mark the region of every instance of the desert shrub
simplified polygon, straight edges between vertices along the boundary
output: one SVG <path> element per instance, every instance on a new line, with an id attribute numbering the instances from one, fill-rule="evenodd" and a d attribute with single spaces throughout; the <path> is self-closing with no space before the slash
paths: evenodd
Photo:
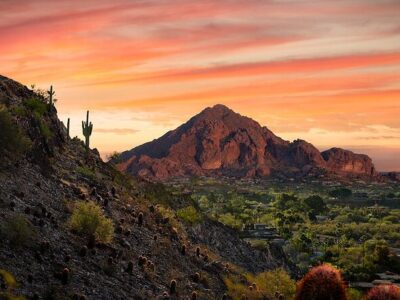
<path id="1" fill-rule="evenodd" d="M 324 201 L 320 196 L 316 195 L 313 195 L 308 197 L 303 200 L 305 205 L 310 209 L 313 213 L 318 214 L 324 213 L 327 209 L 327 207 Z"/>
<path id="2" fill-rule="evenodd" d="M 93 171 L 89 168 L 85 166 L 81 167 L 78 167 L 76 170 L 79 174 L 91 180 L 95 180 L 96 179 L 96 175 L 94 171 Z"/>
<path id="3" fill-rule="evenodd" d="M 51 138 L 53 134 L 51 130 L 48 126 L 44 121 L 39 119 L 38 121 L 39 125 L 39 128 L 42 135 L 47 139 Z"/>
<path id="4" fill-rule="evenodd" d="M 346 300 L 347 298 L 346 292 L 343 280 L 339 270 L 327 264 L 326 264 L 312 268 L 299 283 L 297 287 L 296 296 L 295 300 L 324 300 L 329 299 L 342 300 Z"/>
<path id="5" fill-rule="evenodd" d="M 250 243 L 252 247 L 261 251 L 263 251 L 267 249 L 268 245 L 267 241 L 263 240 L 250 240 Z"/>
<path id="6" fill-rule="evenodd" d="M 169 208 L 167 208 L 161 205 L 158 205 L 158 211 L 164 218 L 168 218 L 169 220 L 170 225 L 175 228 L 179 232 L 183 232 L 183 226 L 176 217 L 176 216 L 173 210 Z"/>
<path id="7" fill-rule="evenodd" d="M 172 207 L 174 203 L 174 199 L 171 194 L 167 189 L 165 185 L 161 183 L 149 183 L 144 186 L 144 192 L 149 200 L 151 202 L 155 204 L 160 204 L 166 207 Z"/>
<path id="8" fill-rule="evenodd" d="M 400 289 L 399 287 L 392 284 L 390 285 L 382 285 L 376 286 L 370 290 L 366 298 L 366 300 L 396 300 L 400 299 Z"/>
<path id="9" fill-rule="evenodd" d="M 29 148 L 30 144 L 30 140 L 22 134 L 17 125 L 13 124 L 11 116 L 9 112 L 5 110 L 0 111 L 0 154 L 3 154 L 7 152 L 11 152 L 14 156 L 22 154 L 26 152 Z"/>
<path id="10" fill-rule="evenodd" d="M 177 213 L 178 218 L 179 218 L 186 223 L 193 225 L 201 221 L 201 217 L 197 211 L 193 206 L 188 206 L 184 208 L 178 210 Z"/>
<path id="11" fill-rule="evenodd" d="M 295 292 L 295 281 L 291 279 L 287 272 L 281 268 L 269 271 L 263 272 L 256 275 L 246 274 L 245 278 L 238 276 L 230 275 L 224 278 L 224 282 L 227 288 L 229 296 L 230 296 L 234 299 L 241 299 L 243 294 L 248 299 L 276 299 L 275 297 L 276 291 L 286 299 L 293 299 Z"/>
<path id="12" fill-rule="evenodd" d="M 363 294 L 362 292 L 358 290 L 353 288 L 349 288 L 347 291 L 347 296 L 348 300 L 361 300 L 363 298 Z"/>
<path id="13" fill-rule="evenodd" d="M 13 294 L 13 290 L 18 287 L 18 283 L 17 282 L 13 275 L 7 271 L 3 269 L 0 269 L 0 278 L 2 279 L 6 286 L 6 291 L 0 291 L 0 299 L 17 300 L 25 300 L 25 297 L 19 296 L 14 296 Z"/>
<path id="14" fill-rule="evenodd" d="M 12 113 L 20 117 L 26 117 L 28 115 L 27 110 L 23 107 L 21 106 L 17 106 L 12 109 Z"/>
<path id="15" fill-rule="evenodd" d="M 35 234 L 35 233 L 30 224 L 24 216 L 20 215 L 16 215 L 7 219 L 5 223 L 1 229 L 1 235 L 6 239 L 10 241 L 11 245 L 18 247 L 27 246 L 32 240 Z"/>
<path id="16" fill-rule="evenodd" d="M 242 228 L 243 224 L 243 223 L 240 219 L 236 218 L 233 214 L 229 213 L 224 213 L 226 214 L 221 214 L 217 220 L 225 225 L 238 230 Z"/>
<path id="17" fill-rule="evenodd" d="M 98 241 L 103 242 L 109 242 L 113 239 L 114 226 L 111 220 L 104 216 L 103 212 L 99 206 L 92 202 L 78 202 L 75 206 L 71 217 L 69 221 L 69 224 L 72 229 L 75 230 L 80 234 L 88 236 L 94 235 Z"/>
<path id="18" fill-rule="evenodd" d="M 346 199 L 352 196 L 352 191 L 350 189 L 346 188 L 336 188 L 338 189 L 331 190 L 328 194 L 332 197 L 334 197 L 342 199 Z"/>
<path id="19" fill-rule="evenodd" d="M 115 151 L 106 156 L 108 162 L 115 164 L 121 163 L 122 162 L 122 158 L 120 153 Z"/>
<path id="20" fill-rule="evenodd" d="M 45 112 L 46 112 L 48 108 L 47 104 L 43 101 L 35 97 L 33 97 L 24 101 L 24 105 L 39 116 L 43 116 Z"/>

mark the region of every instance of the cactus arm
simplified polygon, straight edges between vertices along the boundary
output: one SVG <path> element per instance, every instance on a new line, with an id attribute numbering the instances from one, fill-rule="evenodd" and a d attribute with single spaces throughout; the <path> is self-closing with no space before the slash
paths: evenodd
<path id="1" fill-rule="evenodd" d="M 68 118 L 67 123 L 67 137 L 69 140 L 70 136 L 70 118 Z"/>

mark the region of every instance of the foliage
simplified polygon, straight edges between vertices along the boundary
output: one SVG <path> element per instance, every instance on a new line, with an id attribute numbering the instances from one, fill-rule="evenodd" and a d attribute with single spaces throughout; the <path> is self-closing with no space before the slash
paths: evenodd
<path id="1" fill-rule="evenodd" d="M 234 215 L 230 213 L 225 213 L 227 214 L 221 214 L 218 219 L 218 221 L 219 221 L 227 226 L 228 226 L 235 229 L 240 229 L 243 227 L 243 223 L 240 219 L 235 217 Z"/>
<path id="2" fill-rule="evenodd" d="M 52 137 L 52 135 L 53 135 L 51 130 L 48 126 L 43 120 L 39 119 L 38 118 L 39 127 L 40 131 L 44 138 L 48 139 Z"/>
<path id="3" fill-rule="evenodd" d="M 171 206 L 173 203 L 173 198 L 171 197 L 171 193 L 168 192 L 165 186 L 161 183 L 148 183 L 144 188 L 144 192 L 146 196 L 152 203 L 156 204 L 160 204 L 166 206 Z"/>
<path id="4" fill-rule="evenodd" d="M 327 264 L 319 266 L 310 270 L 306 275 L 299 283 L 297 287 L 296 294 L 296 300 L 323 300 L 328 299 L 343 300 L 347 299 L 345 287 L 343 280 L 339 271 L 333 267 Z"/>
<path id="5" fill-rule="evenodd" d="M 72 229 L 77 231 L 80 234 L 88 236 L 94 235 L 98 241 L 107 243 L 111 241 L 113 237 L 114 226 L 111 220 L 105 217 L 101 209 L 98 205 L 93 202 L 78 202 L 75 206 L 71 217 L 69 221 L 69 224 Z"/>
<path id="6" fill-rule="evenodd" d="M 295 292 L 295 282 L 290 277 L 286 271 L 282 269 L 277 269 L 269 271 L 263 272 L 256 275 L 250 274 L 246 274 L 244 279 L 240 276 L 230 275 L 224 278 L 224 282 L 227 288 L 229 296 L 230 296 L 234 299 L 241 299 L 243 294 L 248 299 L 265 299 L 266 297 L 270 299 L 275 299 L 275 293 L 277 292 L 285 297 L 285 299 L 293 299 Z"/>
<path id="7" fill-rule="evenodd" d="M 325 212 L 327 211 L 327 207 L 323 199 L 318 195 L 313 195 L 304 199 L 304 202 L 307 207 L 314 213 L 316 214 L 320 214 Z"/>
<path id="8" fill-rule="evenodd" d="M 169 222 L 172 226 L 174 228 L 179 232 L 183 232 L 182 224 L 177 220 L 175 213 L 171 208 L 165 207 L 161 205 L 158 205 L 157 208 L 158 212 L 165 218 L 169 218 Z"/>
<path id="9" fill-rule="evenodd" d="M 24 105 L 28 108 L 34 113 L 40 117 L 42 117 L 47 111 L 48 107 L 46 103 L 37 97 L 33 97 L 24 101 Z"/>
<path id="10" fill-rule="evenodd" d="M 39 127 L 40 132 L 44 138 L 49 139 L 53 134 L 51 130 L 44 120 L 43 117 L 46 112 L 48 108 L 48 105 L 44 102 L 38 98 L 33 97 L 35 98 L 26 99 L 24 103 L 26 107 L 32 111 L 33 118 L 34 118 Z"/>
<path id="11" fill-rule="evenodd" d="M 30 140 L 22 134 L 20 130 L 17 125 L 13 124 L 11 116 L 6 110 L 0 111 L 0 154 L 4 154 L 7 152 L 13 153 L 13 156 L 18 156 L 24 153 L 29 149 L 30 145 Z"/>
<path id="12" fill-rule="evenodd" d="M 10 241 L 11 245 L 18 247 L 28 246 L 31 241 L 35 235 L 35 233 L 27 219 L 22 215 L 15 215 L 15 216 L 8 218 L 5 223 L 1 229 L 2 236 L 6 239 Z"/>
<path id="13" fill-rule="evenodd" d="M 94 171 L 93 171 L 89 168 L 85 166 L 81 166 L 83 167 L 77 167 L 76 171 L 81 175 L 91 180 L 95 180 L 96 179 L 96 175 Z"/>
<path id="14" fill-rule="evenodd" d="M 20 117 L 26 117 L 28 114 L 26 108 L 22 106 L 16 106 L 11 109 L 12 113 Z"/>
<path id="15" fill-rule="evenodd" d="M 306 273 L 311 265 L 321 262 L 329 262 L 339 267 L 345 279 L 351 281 L 372 281 L 375 273 L 388 271 L 400 273 L 400 259 L 390 252 L 390 248 L 400 248 L 400 186 L 392 184 L 379 186 L 370 184 L 355 183 L 337 188 L 328 188 L 320 183 L 280 183 L 268 181 L 268 184 L 236 181 L 234 187 L 231 182 L 198 178 L 193 184 L 193 199 L 203 213 L 237 230 L 241 230 L 244 224 L 261 223 L 275 227 L 280 236 L 287 240 L 284 249 L 290 260 L 296 264 L 302 274 Z M 260 241 L 252 240 L 252 244 L 262 246 Z M 315 218 L 322 214 L 324 218 Z"/>
<path id="16" fill-rule="evenodd" d="M 352 191 L 350 189 L 346 188 L 339 188 L 330 191 L 329 194 L 331 197 L 335 197 L 337 198 L 344 199 L 348 198 L 352 195 Z"/>
<path id="17" fill-rule="evenodd" d="M 347 291 L 347 299 L 350 300 L 361 300 L 363 297 L 363 293 L 360 291 L 356 289 L 352 288 L 348 288 Z"/>
<path id="18" fill-rule="evenodd" d="M 7 271 L 3 269 L 0 269 L 0 276 L 6 285 L 7 289 L 5 292 L 0 291 L 0 299 L 15 300 L 24 300 L 25 298 L 26 297 L 18 296 L 14 296 L 13 294 L 13 290 L 18 287 L 18 284 L 16 280 L 12 274 Z"/>
<path id="19" fill-rule="evenodd" d="M 122 160 L 121 153 L 115 151 L 113 152 L 108 155 L 107 156 L 107 161 L 112 163 L 117 164 L 121 162 L 122 162 Z"/>
<path id="20" fill-rule="evenodd" d="M 179 209 L 176 214 L 177 214 L 178 218 L 179 218 L 186 223 L 192 225 L 200 222 L 201 220 L 201 216 L 193 206 L 187 206 L 187 207 Z"/>

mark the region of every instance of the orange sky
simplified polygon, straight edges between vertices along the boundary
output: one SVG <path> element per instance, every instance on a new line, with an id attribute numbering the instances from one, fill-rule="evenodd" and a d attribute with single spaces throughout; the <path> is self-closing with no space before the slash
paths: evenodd
<path id="1" fill-rule="evenodd" d="M 206 106 L 222 103 L 270 128 L 278 135 L 289 140 L 300 138 L 310 141 L 321 149 L 338 146 L 370 154 L 379 170 L 400 170 L 400 0 L 339 0 L 335 1 L 313 0 L 213 0 L 194 1 L 184 0 L 113 0 L 78 0 L 0 0 L 0 73 L 28 85 L 34 84 L 45 89 L 51 84 L 55 87 L 58 99 L 57 108 L 61 119 L 71 118 L 73 135 L 81 136 L 80 121 L 84 118 L 86 109 L 90 109 L 94 125 L 92 144 L 104 154 L 127 149 L 158 137 L 165 132 L 176 127 Z"/>

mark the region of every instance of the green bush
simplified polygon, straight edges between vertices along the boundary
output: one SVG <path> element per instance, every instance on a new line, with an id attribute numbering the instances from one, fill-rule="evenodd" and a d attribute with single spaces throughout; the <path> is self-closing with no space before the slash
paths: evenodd
<path id="1" fill-rule="evenodd" d="M 81 175 L 91 180 L 95 180 L 96 179 L 96 175 L 94 171 L 93 171 L 87 167 L 83 166 L 84 167 L 78 167 L 76 171 Z"/>
<path id="2" fill-rule="evenodd" d="M 24 101 L 24 105 L 30 109 L 33 112 L 40 116 L 43 116 L 44 114 L 48 109 L 48 105 L 44 102 L 37 98 L 33 97 Z"/>
<path id="3" fill-rule="evenodd" d="M 29 148 L 30 144 L 30 140 L 21 133 L 18 126 L 13 123 L 11 116 L 9 112 L 5 110 L 0 111 L 0 154 L 4 154 L 7 152 L 13 153 L 13 156 L 18 156 L 26 152 Z"/>
<path id="4" fill-rule="evenodd" d="M 17 296 L 13 295 L 13 290 L 17 288 L 19 285 L 13 275 L 9 272 L 3 269 L 0 269 L 0 277 L 2 280 L 6 285 L 6 290 L 4 291 L 0 291 L 0 299 L 19 300 L 25 300 L 26 298 L 22 296 Z"/>
<path id="5" fill-rule="evenodd" d="M 27 111 L 24 107 L 20 106 L 19 106 L 12 108 L 12 113 L 20 117 L 26 117 L 28 115 Z"/>
<path id="6" fill-rule="evenodd" d="M 117 164 L 122 162 L 122 158 L 120 153 L 115 151 L 114 152 L 108 155 L 107 156 L 107 161 L 114 164 Z"/>
<path id="7" fill-rule="evenodd" d="M 223 214 L 218 217 L 218 221 L 229 227 L 239 230 L 243 227 L 243 223 L 240 219 L 236 218 L 233 214 L 229 213 L 224 213 L 226 214 Z"/>
<path id="8" fill-rule="evenodd" d="M 201 221 L 201 217 L 197 211 L 193 206 L 189 206 L 178 210 L 177 213 L 178 218 L 179 218 L 186 223 L 193 225 Z"/>
<path id="9" fill-rule="evenodd" d="M 320 196 L 316 195 L 312 195 L 304 199 L 304 203 L 307 207 L 309 209 L 314 213 L 317 214 L 321 214 L 327 211 L 327 207 L 324 201 Z"/>
<path id="10" fill-rule="evenodd" d="M 283 295 L 285 299 L 293 299 L 295 294 L 295 281 L 291 279 L 288 273 L 282 269 L 277 269 L 269 271 L 263 272 L 256 275 L 250 274 L 244 274 L 245 279 L 241 276 L 233 275 L 229 275 L 224 278 L 224 282 L 227 288 L 229 296 L 230 296 L 234 299 L 242 299 L 243 294 L 246 298 L 244 299 L 277 299 L 275 295 L 277 293 Z M 252 289 L 248 289 L 251 285 Z"/>
<path id="11" fill-rule="evenodd" d="M 32 240 L 35 234 L 34 230 L 32 229 L 30 224 L 24 216 L 20 215 L 16 215 L 7 219 L 5 223 L 1 229 L 2 236 L 6 239 L 10 241 L 11 245 L 18 247 L 27 246 Z"/>
<path id="12" fill-rule="evenodd" d="M 113 239 L 114 227 L 112 221 L 106 217 L 104 215 L 100 207 L 92 202 L 78 202 L 75 206 L 71 217 L 69 221 L 69 224 L 72 229 L 77 231 L 80 234 L 88 236 L 94 235 L 98 241 L 103 242 L 109 242 Z"/>
<path id="13" fill-rule="evenodd" d="M 332 197 L 338 198 L 341 199 L 346 199 L 352 196 L 352 191 L 350 189 L 346 188 L 339 188 L 329 191 L 329 195 Z"/>
<path id="14" fill-rule="evenodd" d="M 39 119 L 39 126 L 41 134 L 47 139 L 51 138 L 53 134 L 52 133 L 51 129 L 48 127 L 46 123 Z"/>

